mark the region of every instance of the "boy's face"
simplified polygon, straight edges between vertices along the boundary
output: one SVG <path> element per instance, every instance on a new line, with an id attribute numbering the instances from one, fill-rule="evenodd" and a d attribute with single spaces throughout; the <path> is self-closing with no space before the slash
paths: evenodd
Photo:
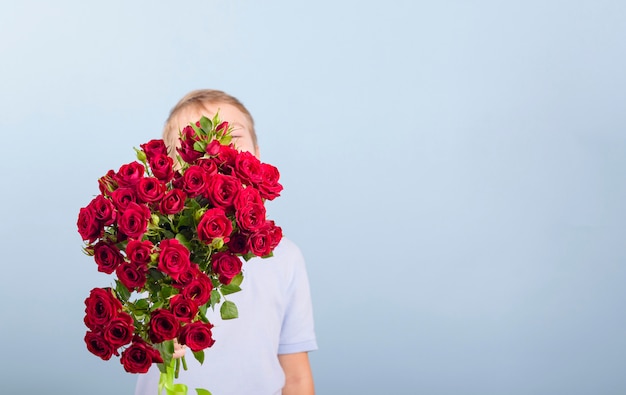
<path id="1" fill-rule="evenodd" d="M 246 116 L 241 111 L 231 104 L 221 103 L 204 104 L 204 109 L 200 108 L 192 110 L 185 111 L 177 117 L 179 131 L 191 122 L 195 122 L 203 116 L 211 118 L 219 111 L 219 118 L 223 121 L 227 121 L 232 128 L 232 142 L 239 151 L 247 151 L 252 153 L 258 158 L 260 155 L 259 148 L 254 144 L 251 133 L 251 126 Z"/>

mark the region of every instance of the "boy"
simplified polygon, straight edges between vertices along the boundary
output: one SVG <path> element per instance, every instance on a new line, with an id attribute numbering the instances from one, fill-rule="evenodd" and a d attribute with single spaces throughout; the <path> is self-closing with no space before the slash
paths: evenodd
<path id="1" fill-rule="evenodd" d="M 314 385 L 307 352 L 317 349 L 308 281 L 303 258 L 297 246 L 284 237 L 271 258 L 263 259 L 255 258 L 245 263 L 242 291 L 228 296 L 238 306 L 239 318 L 231 321 L 223 321 L 219 316 L 219 310 L 206 312 L 213 326 L 214 345 L 205 351 L 205 363 L 201 365 L 187 352 L 188 371 L 181 370 L 178 381 L 188 385 L 190 394 L 195 393 L 194 388 L 206 388 L 215 395 L 314 395 Z M 202 115 L 212 118 L 219 110 L 219 117 L 234 127 L 232 142 L 238 150 L 251 152 L 259 158 L 259 150 L 252 116 L 237 99 L 223 92 L 214 90 L 195 90 L 184 96 L 172 110 L 165 124 L 163 138 L 173 157 L 178 143 L 179 131 L 185 126 L 200 119 Z M 146 375 L 139 375 L 135 395 L 156 395 L 159 371 L 154 365 Z M 177 351 L 176 356 L 183 354 L 185 349 Z"/>

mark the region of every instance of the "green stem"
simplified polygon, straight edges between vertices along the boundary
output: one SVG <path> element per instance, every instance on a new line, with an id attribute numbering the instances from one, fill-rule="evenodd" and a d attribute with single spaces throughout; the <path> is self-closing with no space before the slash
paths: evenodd
<path id="1" fill-rule="evenodd" d="M 163 389 L 165 389 L 165 395 L 187 395 L 188 388 L 185 384 L 179 383 L 174 384 L 174 378 L 175 374 L 176 366 L 179 363 L 177 359 L 172 358 L 171 362 L 166 368 L 166 373 L 161 373 L 158 386 L 159 394 L 161 394 Z"/>
<path id="2" fill-rule="evenodd" d="M 185 370 L 187 370 L 187 366 L 185 357 L 184 354 L 181 358 L 182 363 L 184 371 Z"/>

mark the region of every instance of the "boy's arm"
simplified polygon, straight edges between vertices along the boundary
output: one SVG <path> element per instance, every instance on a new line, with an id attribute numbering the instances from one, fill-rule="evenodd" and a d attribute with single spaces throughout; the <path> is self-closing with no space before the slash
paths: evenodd
<path id="1" fill-rule="evenodd" d="M 300 352 L 298 353 L 277 355 L 285 374 L 285 385 L 282 391 L 282 395 L 314 395 L 314 384 L 307 352 Z"/>

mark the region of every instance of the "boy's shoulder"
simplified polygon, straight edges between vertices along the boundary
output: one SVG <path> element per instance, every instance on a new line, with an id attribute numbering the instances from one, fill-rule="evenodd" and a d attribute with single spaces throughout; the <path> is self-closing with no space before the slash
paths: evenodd
<path id="1" fill-rule="evenodd" d="M 248 267 L 248 271 L 257 269 L 267 274 L 271 272 L 275 275 L 281 273 L 284 275 L 291 276 L 294 272 L 298 272 L 304 270 L 305 266 L 304 258 L 298 245 L 290 239 L 283 237 L 278 245 L 273 251 L 272 257 L 264 258 L 257 257 L 253 258 L 254 264 Z"/>
<path id="2" fill-rule="evenodd" d="M 283 237 L 278 245 L 273 252 L 273 258 L 284 260 L 299 262 L 304 260 L 300 248 L 291 240 L 285 237 Z"/>

